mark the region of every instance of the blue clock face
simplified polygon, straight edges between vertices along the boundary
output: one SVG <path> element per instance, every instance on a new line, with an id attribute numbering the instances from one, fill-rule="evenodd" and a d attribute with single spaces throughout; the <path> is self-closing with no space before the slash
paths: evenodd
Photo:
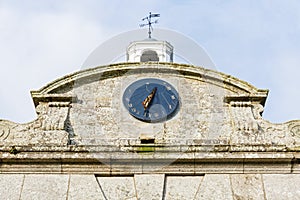
<path id="1" fill-rule="evenodd" d="M 164 121 L 171 118 L 176 112 L 179 107 L 179 96 L 177 91 L 172 85 L 165 81 L 158 79 L 150 78 L 138 80 L 127 87 L 123 95 L 123 103 L 126 108 L 132 116 L 140 120 L 147 122 L 159 122 Z"/>

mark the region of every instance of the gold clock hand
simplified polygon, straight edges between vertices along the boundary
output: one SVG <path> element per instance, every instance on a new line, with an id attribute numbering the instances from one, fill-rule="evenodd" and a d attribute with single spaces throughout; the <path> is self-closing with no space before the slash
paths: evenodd
<path id="1" fill-rule="evenodd" d="M 146 110 L 150 104 L 157 90 L 157 88 L 155 87 L 150 94 L 146 97 L 142 103 L 144 108 L 144 110 Z"/>

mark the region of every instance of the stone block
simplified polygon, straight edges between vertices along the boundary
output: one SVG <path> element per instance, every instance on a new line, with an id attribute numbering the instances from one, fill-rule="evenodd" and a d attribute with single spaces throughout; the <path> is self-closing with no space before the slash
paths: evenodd
<path id="1" fill-rule="evenodd" d="M 107 199 L 136 199 L 136 196 L 134 180 L 133 176 L 123 176 L 119 177 L 97 177 L 98 182 L 103 192 L 103 196 Z"/>
<path id="2" fill-rule="evenodd" d="M 96 177 L 93 175 L 70 175 L 70 179 L 68 195 L 68 200 L 81 200 L 83 199 L 88 200 L 101 199 L 105 200 L 105 199 L 99 186 Z"/>
<path id="3" fill-rule="evenodd" d="M 300 192 L 299 188 L 300 178 L 300 174 L 264 174 L 263 177 L 263 183 L 264 183 L 266 199 L 278 199 L 291 200 L 300 199 Z"/>
<path id="4" fill-rule="evenodd" d="M 260 174 L 231 174 L 230 177 L 232 190 L 233 192 L 233 199 L 236 200 L 264 200 L 264 191 L 262 179 Z"/>
<path id="5" fill-rule="evenodd" d="M 165 194 L 165 198 L 163 199 L 170 200 L 186 200 L 195 199 L 198 190 L 200 185 L 203 179 L 203 176 L 168 176 L 166 177 L 166 181 L 165 190 L 166 188 Z"/>
<path id="6" fill-rule="evenodd" d="M 22 186 L 24 178 L 24 175 L 20 174 L 17 175 L 13 174 L 0 174 L 0 199 L 3 199 L 16 200 L 20 199 L 20 195 L 22 190 Z"/>
<path id="7" fill-rule="evenodd" d="M 66 199 L 67 197 L 68 186 L 69 176 L 67 175 L 61 175 L 33 174 L 31 175 L 25 175 L 23 188 L 21 194 L 20 199 L 45 199 L 49 200 Z"/>
<path id="8" fill-rule="evenodd" d="M 200 199 L 213 200 L 218 199 L 227 200 L 231 200 L 233 199 L 230 184 L 230 179 L 228 174 L 206 174 L 204 177 L 196 196 L 197 197 L 193 199 Z"/>
<path id="9" fill-rule="evenodd" d="M 162 174 L 143 174 L 137 175 L 137 173 L 134 177 L 137 195 L 138 199 L 144 200 L 153 200 L 162 199 L 164 184 L 164 180 L 165 176 Z"/>

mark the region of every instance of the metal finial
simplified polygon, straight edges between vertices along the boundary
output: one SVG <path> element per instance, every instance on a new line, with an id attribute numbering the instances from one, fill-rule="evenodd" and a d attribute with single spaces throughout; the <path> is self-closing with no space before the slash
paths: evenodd
<path id="1" fill-rule="evenodd" d="M 140 23 L 140 27 L 148 26 L 148 37 L 151 38 L 151 34 L 153 30 L 152 24 L 158 23 L 158 19 L 157 19 L 154 21 L 153 21 L 150 19 L 160 17 L 160 14 L 153 14 L 150 12 L 149 11 L 149 16 L 146 17 L 141 20 L 143 21 L 147 20 L 147 23 L 141 24 Z"/>

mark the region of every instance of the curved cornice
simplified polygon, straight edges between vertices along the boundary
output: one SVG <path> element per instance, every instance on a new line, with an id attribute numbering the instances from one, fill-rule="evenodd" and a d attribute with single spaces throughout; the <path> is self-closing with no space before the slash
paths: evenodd
<path id="1" fill-rule="evenodd" d="M 231 76 L 217 71 L 196 66 L 186 64 L 170 63 L 154 62 L 142 63 L 139 62 L 135 63 L 121 63 L 101 66 L 80 71 L 64 76 L 50 83 L 43 87 L 39 90 L 35 91 L 30 91 L 33 98 L 37 98 L 42 95 L 42 96 L 49 95 L 54 98 L 55 94 L 60 94 L 60 90 L 67 87 L 73 87 L 75 82 L 81 83 L 83 84 L 95 80 L 99 80 L 100 75 L 102 79 L 114 77 L 121 76 L 131 70 L 137 73 L 159 72 L 160 73 L 174 73 L 175 76 L 183 76 L 186 78 L 196 79 L 200 81 L 203 81 L 226 88 L 225 89 L 234 91 L 238 95 L 246 94 L 252 96 L 258 96 L 266 98 L 269 90 L 258 89 L 250 84 L 237 78 Z"/>

